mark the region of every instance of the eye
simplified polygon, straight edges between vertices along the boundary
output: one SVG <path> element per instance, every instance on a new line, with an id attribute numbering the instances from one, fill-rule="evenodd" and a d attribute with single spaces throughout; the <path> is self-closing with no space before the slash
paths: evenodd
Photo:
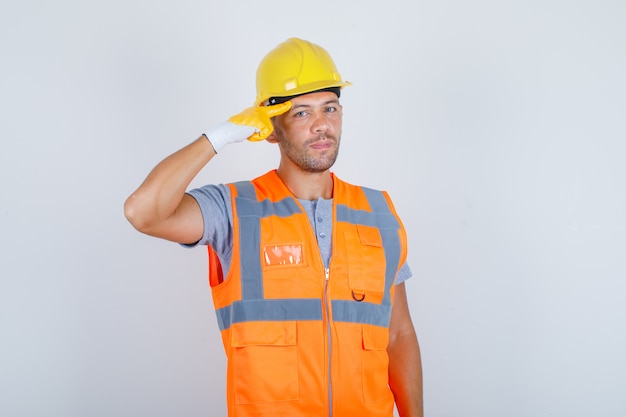
<path id="1" fill-rule="evenodd" d="M 326 108 L 326 112 L 333 113 L 331 112 L 336 112 L 337 110 L 337 108 L 333 106 L 330 106 Z"/>
<path id="2" fill-rule="evenodd" d="M 304 117 L 309 113 L 307 111 L 301 110 L 303 111 L 299 111 L 294 114 L 294 117 L 299 117 L 297 118 Z"/>

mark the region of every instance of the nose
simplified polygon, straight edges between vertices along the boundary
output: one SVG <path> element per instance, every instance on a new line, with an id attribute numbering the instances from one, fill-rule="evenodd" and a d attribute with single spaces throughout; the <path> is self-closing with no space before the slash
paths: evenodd
<path id="1" fill-rule="evenodd" d="M 315 112 L 313 118 L 312 122 L 311 127 L 312 132 L 317 133 L 325 133 L 330 128 L 330 124 L 323 112 Z"/>

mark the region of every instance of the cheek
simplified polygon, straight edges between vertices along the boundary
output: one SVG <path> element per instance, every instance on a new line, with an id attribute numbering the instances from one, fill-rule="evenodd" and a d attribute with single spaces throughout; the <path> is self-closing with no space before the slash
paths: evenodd
<path id="1" fill-rule="evenodd" d="M 304 127 L 298 126 L 294 124 L 284 124 L 278 131 L 278 135 L 281 140 L 288 140 L 286 139 L 292 140 L 296 139 L 301 133 Z"/>
<path id="2" fill-rule="evenodd" d="M 273 131 L 268 139 L 271 142 L 279 142 L 285 135 L 285 131 L 284 124 L 276 120 L 272 120 L 273 127 L 274 127 Z"/>

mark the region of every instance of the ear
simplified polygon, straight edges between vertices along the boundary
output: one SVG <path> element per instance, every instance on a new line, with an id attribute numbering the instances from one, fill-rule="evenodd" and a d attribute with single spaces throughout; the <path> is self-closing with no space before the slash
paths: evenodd
<path id="1" fill-rule="evenodd" d="M 268 137 L 265 140 L 270 143 L 277 143 L 278 141 L 277 134 L 276 136 L 275 130 L 272 130 L 272 131 Z"/>
<path id="2" fill-rule="evenodd" d="M 267 142 L 272 143 L 278 143 L 279 141 L 278 135 L 276 134 L 276 130 L 277 124 L 276 117 L 272 117 L 270 120 L 272 124 L 273 129 L 269 136 L 266 139 Z"/>

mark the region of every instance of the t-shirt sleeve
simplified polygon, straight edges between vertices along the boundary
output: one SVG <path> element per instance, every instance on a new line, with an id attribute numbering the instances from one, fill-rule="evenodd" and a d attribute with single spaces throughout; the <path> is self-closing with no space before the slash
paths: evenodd
<path id="1" fill-rule="evenodd" d="M 191 248 L 201 245 L 210 245 L 219 257 L 225 272 L 227 272 L 230 265 L 230 261 L 232 256 L 233 236 L 232 223 L 232 206 L 230 189 L 226 185 L 220 184 L 218 185 L 208 185 L 186 192 L 196 200 L 200 208 L 202 214 L 204 225 L 203 235 L 199 241 L 193 244 L 181 244 L 182 247 Z M 396 285 L 405 281 L 413 275 L 407 263 L 404 263 L 400 269 L 396 278 Z"/>
<path id="2" fill-rule="evenodd" d="M 221 260 L 230 259 L 232 250 L 233 239 L 232 238 L 232 206 L 230 189 L 225 185 L 222 184 L 218 185 L 207 185 L 200 188 L 193 189 L 186 192 L 196 200 L 199 206 L 203 217 L 204 227 L 203 235 L 199 241 L 193 244 L 183 244 L 184 247 L 194 247 L 198 245 L 209 245 L 217 253 Z"/>
<path id="3" fill-rule="evenodd" d="M 396 278 L 396 285 L 400 284 L 404 282 L 411 277 L 412 277 L 412 273 L 408 264 L 408 263 L 405 262 L 401 267 Z"/>

